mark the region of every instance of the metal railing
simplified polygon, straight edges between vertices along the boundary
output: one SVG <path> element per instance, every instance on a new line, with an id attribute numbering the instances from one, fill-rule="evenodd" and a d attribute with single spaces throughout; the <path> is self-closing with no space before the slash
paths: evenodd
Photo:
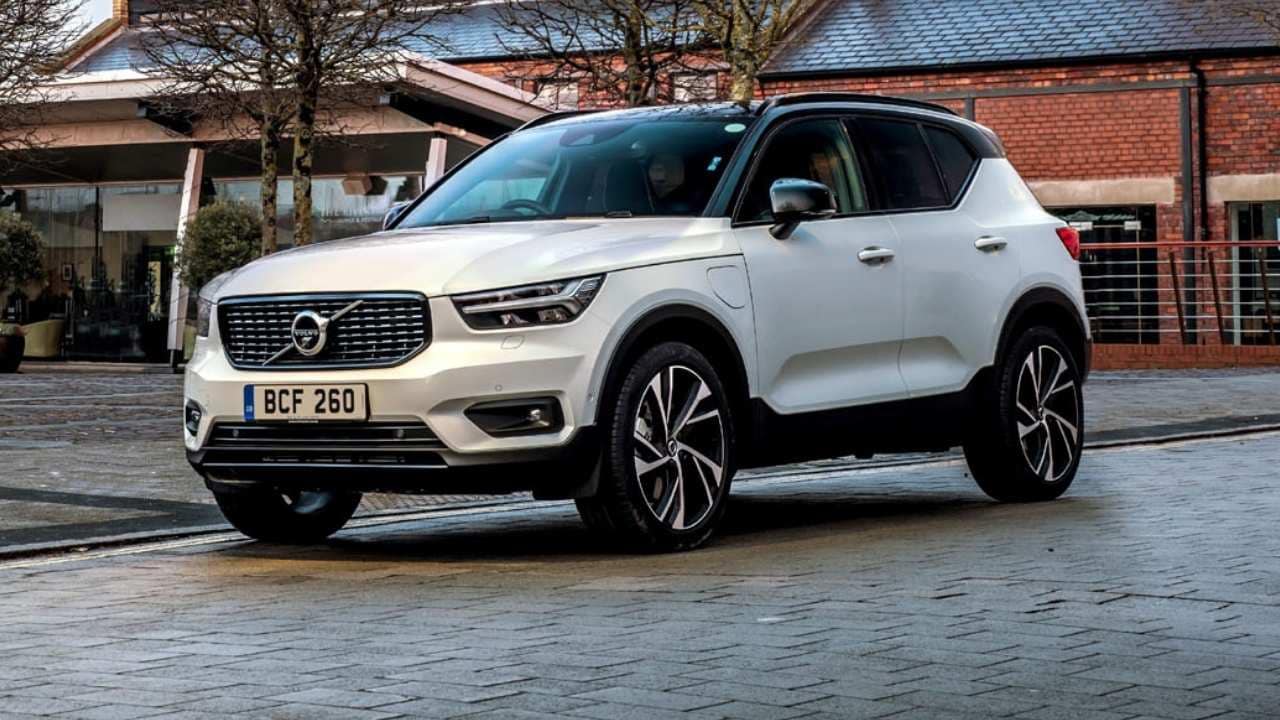
<path id="1" fill-rule="evenodd" d="M 1249 242 L 1143 242 L 1087 243 L 1082 247 L 1081 266 L 1087 307 L 1096 342 L 1105 343 L 1168 344 L 1280 345 L 1280 243 L 1273 241 Z"/>

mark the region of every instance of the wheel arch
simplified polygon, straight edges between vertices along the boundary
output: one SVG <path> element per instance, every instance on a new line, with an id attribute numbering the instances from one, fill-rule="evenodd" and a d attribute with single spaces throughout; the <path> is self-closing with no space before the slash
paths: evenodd
<path id="1" fill-rule="evenodd" d="M 1009 346 L 1026 328 L 1039 325 L 1050 327 L 1059 332 L 1075 359 L 1083 377 L 1088 377 L 1091 360 L 1091 344 L 1086 323 L 1074 301 L 1064 291 L 1049 287 L 1037 287 L 1026 292 L 1014 303 L 1007 315 L 999 337 L 995 358 L 998 364 L 1004 356 Z"/>
<path id="2" fill-rule="evenodd" d="M 687 343 L 702 352 L 721 375 L 721 379 L 729 391 L 735 415 L 739 423 L 746 423 L 749 410 L 750 383 L 746 364 L 739 343 L 726 324 L 708 310 L 687 303 L 673 303 L 660 306 L 647 311 L 632 323 L 613 346 L 600 377 L 594 415 L 598 424 L 601 408 L 608 407 L 612 400 L 608 395 L 630 363 L 644 351 L 658 343 L 666 341 L 678 341 Z"/>

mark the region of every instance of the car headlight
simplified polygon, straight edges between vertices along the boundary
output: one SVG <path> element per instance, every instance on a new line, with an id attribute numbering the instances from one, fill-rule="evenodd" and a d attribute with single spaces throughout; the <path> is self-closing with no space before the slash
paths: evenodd
<path id="1" fill-rule="evenodd" d="M 230 277 L 233 272 L 227 272 L 217 276 L 202 286 L 198 294 L 197 303 L 197 336 L 202 337 L 209 337 L 213 317 L 216 307 L 216 293 Z"/>
<path id="2" fill-rule="evenodd" d="M 579 316 L 588 306 L 597 294 L 604 281 L 604 275 L 593 276 L 462 295 L 453 297 L 455 306 L 468 325 L 474 329 L 516 328 L 567 323 Z"/>
<path id="3" fill-rule="evenodd" d="M 197 304 L 197 336 L 206 338 L 210 335 L 211 320 L 216 303 L 202 295 L 198 297 Z"/>

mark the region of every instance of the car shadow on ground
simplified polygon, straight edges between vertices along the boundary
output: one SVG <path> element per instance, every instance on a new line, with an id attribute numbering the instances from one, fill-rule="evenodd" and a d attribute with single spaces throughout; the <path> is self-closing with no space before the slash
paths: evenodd
<path id="1" fill-rule="evenodd" d="M 991 526 L 992 533 L 1027 523 L 1028 517 L 1040 517 L 1047 512 L 1077 515 L 1083 522 L 1098 509 L 1094 499 L 1065 497 L 1053 503 L 1029 505 L 999 505 L 976 492 L 887 489 L 878 492 L 838 486 L 818 488 L 751 488 L 732 495 L 722 530 L 708 547 L 724 549 L 797 541 L 842 533 L 892 530 L 900 525 L 902 532 L 970 535 L 976 522 Z M 636 558 L 644 554 L 618 547 L 586 530 L 570 503 L 549 503 L 546 507 L 451 518 L 416 520 L 343 531 L 321 546 L 300 548 L 264 543 L 241 544 L 221 551 L 223 555 L 260 559 L 304 557 L 312 561 L 367 561 L 468 563 L 498 565 L 515 561 L 577 562 L 603 558 Z"/>

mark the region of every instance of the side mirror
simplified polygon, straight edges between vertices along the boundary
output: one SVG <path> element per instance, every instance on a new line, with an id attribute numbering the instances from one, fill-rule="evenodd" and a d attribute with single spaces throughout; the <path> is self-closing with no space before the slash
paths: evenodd
<path id="1" fill-rule="evenodd" d="M 789 178 L 782 178 L 775 181 L 770 188 L 771 205 L 775 223 L 770 229 L 771 235 L 777 239 L 782 240 L 789 238 L 801 222 L 829 217 L 837 213 L 832 190 L 821 183 L 805 179 Z"/>
<path id="2" fill-rule="evenodd" d="M 411 203 L 408 200 L 392 204 L 385 214 L 382 223 L 381 230 L 388 230 L 404 213 Z"/>

